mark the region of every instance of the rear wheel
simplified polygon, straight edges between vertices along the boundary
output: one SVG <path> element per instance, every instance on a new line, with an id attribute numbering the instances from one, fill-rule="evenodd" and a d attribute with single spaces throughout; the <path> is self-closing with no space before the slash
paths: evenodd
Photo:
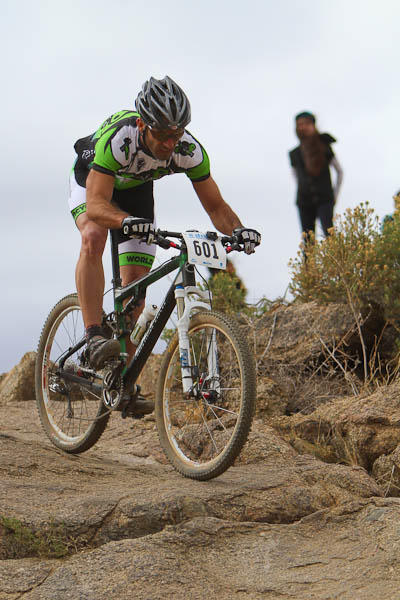
<path id="1" fill-rule="evenodd" d="M 70 453 L 80 453 L 90 448 L 97 442 L 107 425 L 110 413 L 103 403 L 100 384 L 95 392 L 75 383 L 70 383 L 59 377 L 59 363 L 68 350 L 84 338 L 85 330 L 77 294 L 72 294 L 60 300 L 51 311 L 43 328 L 38 346 L 35 370 L 36 401 L 43 429 L 53 444 L 59 448 Z M 83 347 L 66 360 L 64 367 L 69 373 L 82 375 L 80 356 L 83 350 Z M 101 379 L 86 373 L 87 381 L 101 384 Z"/>
<path id="2" fill-rule="evenodd" d="M 193 385 L 190 393 L 185 395 L 182 386 L 181 360 L 177 333 L 172 339 L 163 357 L 157 386 L 156 419 L 160 442 L 166 455 L 175 468 L 184 476 L 199 480 L 208 480 L 221 474 L 232 464 L 246 442 L 254 414 L 256 391 L 256 380 L 254 359 L 245 341 L 238 333 L 237 324 L 225 315 L 212 311 L 197 313 L 191 320 L 189 328 L 191 377 Z"/>

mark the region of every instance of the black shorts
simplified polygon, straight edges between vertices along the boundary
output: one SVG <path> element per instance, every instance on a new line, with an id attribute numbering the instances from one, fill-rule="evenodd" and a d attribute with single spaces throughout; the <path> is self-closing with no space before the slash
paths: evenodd
<path id="1" fill-rule="evenodd" d="M 112 202 L 122 210 L 135 217 L 150 219 L 155 224 L 154 210 L 153 181 L 150 181 L 136 187 L 123 190 L 113 190 Z M 120 230 L 117 233 L 117 237 L 120 259 L 120 266 L 134 264 L 148 267 L 152 266 L 156 252 L 156 247 L 154 244 L 148 245 L 140 240 L 134 238 L 127 240 Z M 86 212 L 86 180 L 89 173 L 88 169 L 76 169 L 76 166 L 71 173 L 70 182 L 70 190 L 69 205 L 71 213 L 75 221 L 81 213 Z"/>
<path id="2" fill-rule="evenodd" d="M 112 202 L 122 210 L 133 216 L 154 220 L 154 208 L 153 181 L 148 181 L 138 186 L 122 190 L 113 189 Z M 86 211 L 86 182 L 89 170 L 85 168 L 80 168 L 77 161 L 71 176 L 70 208 L 75 220 L 79 214 Z M 74 180 L 81 190 L 79 190 L 74 184 Z"/>

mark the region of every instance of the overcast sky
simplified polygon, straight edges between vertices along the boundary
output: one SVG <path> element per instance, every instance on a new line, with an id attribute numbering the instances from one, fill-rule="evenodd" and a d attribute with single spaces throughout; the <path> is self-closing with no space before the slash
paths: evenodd
<path id="1" fill-rule="evenodd" d="M 316 112 L 319 130 L 328 132 L 338 139 L 333 148 L 344 170 L 344 181 L 337 208 L 338 213 L 367 199 L 380 217 L 392 210 L 392 194 L 400 187 L 399 132 L 399 41 L 400 3 L 395 0 L 246 0 L 159 1 L 104 0 L 0 0 L 0 38 L 2 62 L 1 123 L 3 142 L 0 148 L 2 171 L 1 272 L 2 276 L 0 374 L 15 365 L 26 351 L 35 349 L 45 317 L 59 298 L 74 290 L 74 273 L 80 241 L 67 207 L 68 175 L 74 159 L 73 145 L 76 139 L 92 133 L 107 116 L 121 109 L 131 108 L 142 84 L 149 76 L 162 77 L 167 73 L 183 87 L 193 104 L 190 131 L 204 144 L 210 156 L 212 173 L 225 198 L 246 225 L 260 229 L 264 241 L 254 256 L 236 255 L 235 263 L 249 290 L 248 301 L 255 301 L 265 294 L 270 300 L 283 295 L 289 282 L 288 260 L 296 255 L 300 237 L 297 211 L 294 203 L 295 187 L 286 153 L 296 145 L 293 116 L 302 109 Z M 173 229 L 210 229 L 210 223 L 185 175 L 179 175 L 158 181 L 155 187 L 158 226 Z M 106 280 L 111 279 L 108 256 Z"/>

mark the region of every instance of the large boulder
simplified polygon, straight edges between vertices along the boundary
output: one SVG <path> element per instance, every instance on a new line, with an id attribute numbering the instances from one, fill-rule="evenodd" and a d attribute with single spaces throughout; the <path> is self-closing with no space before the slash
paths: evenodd
<path id="1" fill-rule="evenodd" d="M 378 458 L 375 461 L 372 468 L 372 474 L 384 491 L 385 495 L 389 496 L 400 497 L 400 443 L 393 452 L 387 454 L 383 454 Z"/>
<path id="2" fill-rule="evenodd" d="M 223 600 L 275 600 L 279 599 L 314 600 L 342 599 L 373 600 L 393 600 L 398 598 L 400 570 L 400 547 L 398 539 L 398 524 L 400 516 L 399 499 L 376 498 L 346 504 L 320 511 L 293 524 L 239 523 L 210 516 L 199 516 L 183 522 L 167 525 L 163 531 L 137 539 L 116 540 L 90 551 L 59 561 L 25 559 L 0 561 L 0 597 L 9 600 L 23 597 L 27 600 L 120 600 L 130 598 L 141 600 L 161 600 L 168 597 L 177 600 L 216 598 Z"/>
<path id="3" fill-rule="evenodd" d="M 26 353 L 22 358 L 20 362 L 8 372 L 0 376 L 0 402 L 3 404 L 8 404 L 20 401 L 30 401 L 35 399 L 35 368 L 36 352 L 31 351 Z M 155 392 L 155 388 L 161 361 L 161 355 L 151 354 L 138 381 L 141 385 L 143 394 L 147 397 L 154 398 Z"/>
<path id="4" fill-rule="evenodd" d="M 75 552 L 81 548 L 102 545 L 112 540 L 146 536 L 162 530 L 167 524 L 176 524 L 198 516 L 206 516 L 240 522 L 292 523 L 319 510 L 336 506 L 345 502 L 380 496 L 383 492 L 363 468 L 327 464 L 309 456 L 300 456 L 284 443 L 261 428 L 257 438 L 252 439 L 254 452 L 265 459 L 253 462 L 250 451 L 241 464 L 233 467 L 217 479 L 201 483 L 180 477 L 171 467 L 137 460 L 130 446 L 125 443 L 120 449 L 120 459 L 106 441 L 101 439 L 92 452 L 85 455 L 69 455 L 42 443 L 27 441 L 9 431 L 0 437 L 0 470 L 3 476 L 0 491 L 0 560 L 40 554 L 54 556 L 58 549 L 66 553 Z"/>
<path id="5" fill-rule="evenodd" d="M 380 387 L 372 394 L 359 397 L 347 397 L 337 399 L 307 415 L 296 415 L 274 418 L 272 425 L 282 435 L 300 452 L 312 453 L 318 457 L 331 462 L 341 462 L 360 465 L 370 471 L 377 459 L 395 451 L 400 442 L 400 382 L 398 381 L 390 385 Z"/>
<path id="6" fill-rule="evenodd" d="M 356 341 L 355 334 L 356 328 L 353 314 L 346 304 L 332 304 L 320 305 L 315 302 L 309 303 L 296 303 L 289 306 L 280 306 L 273 311 L 267 313 L 256 322 L 257 338 L 257 344 L 259 351 L 263 351 L 268 346 L 265 357 L 272 356 L 276 361 L 281 360 L 291 364 L 313 363 L 316 357 L 320 355 L 323 350 L 323 343 L 332 347 L 343 339 Z"/>
<path id="7" fill-rule="evenodd" d="M 359 340 L 355 334 L 356 326 L 350 309 L 345 304 L 330 304 L 322 306 L 312 302 L 306 304 L 294 304 L 290 306 L 280 306 L 264 315 L 253 324 L 255 335 L 250 337 L 253 341 L 257 362 L 257 371 L 259 379 L 259 387 L 267 392 L 259 396 L 257 407 L 259 416 L 268 416 L 300 412 L 309 413 L 319 406 L 340 395 L 346 395 L 351 390 L 341 371 L 332 367 L 333 356 L 344 343 L 352 346 L 346 348 L 348 354 L 357 354 Z"/>
<path id="8" fill-rule="evenodd" d="M 22 401 L 30 401 L 35 399 L 35 386 L 34 377 L 36 352 L 27 352 L 22 358 L 20 362 L 7 373 L 2 379 L 0 383 L 0 403 L 5 404 Z"/>
<path id="9" fill-rule="evenodd" d="M 311 413 L 319 406 L 339 397 L 357 392 L 361 389 L 364 377 L 363 366 L 364 361 L 363 344 L 369 358 L 378 355 L 376 344 L 379 338 L 379 358 L 381 362 L 390 356 L 394 346 L 393 332 L 390 328 L 386 328 L 376 308 L 371 308 L 369 313 L 362 316 L 361 338 L 354 314 L 348 305 L 331 303 L 324 305 L 309 303 L 295 303 L 290 306 L 280 305 L 252 323 L 249 322 L 247 335 L 256 356 L 260 391 L 258 402 L 258 415 L 267 417 L 280 414 Z"/>

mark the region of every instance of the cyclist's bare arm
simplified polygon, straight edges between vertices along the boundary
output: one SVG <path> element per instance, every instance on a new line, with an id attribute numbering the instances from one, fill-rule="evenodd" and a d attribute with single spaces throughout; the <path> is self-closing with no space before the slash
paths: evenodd
<path id="1" fill-rule="evenodd" d="M 233 230 L 237 228 L 243 227 L 241 221 L 231 208 L 223 199 L 219 189 L 216 183 L 211 176 L 204 181 L 198 182 L 193 182 L 193 186 L 203 206 L 217 230 L 227 235 L 231 235 Z"/>
<path id="2" fill-rule="evenodd" d="M 86 184 L 86 194 L 87 214 L 88 218 L 103 227 L 110 229 L 119 229 L 123 219 L 129 215 L 112 204 L 111 202 L 114 186 L 114 177 L 110 175 L 99 172 L 92 169 L 89 173 Z"/>

